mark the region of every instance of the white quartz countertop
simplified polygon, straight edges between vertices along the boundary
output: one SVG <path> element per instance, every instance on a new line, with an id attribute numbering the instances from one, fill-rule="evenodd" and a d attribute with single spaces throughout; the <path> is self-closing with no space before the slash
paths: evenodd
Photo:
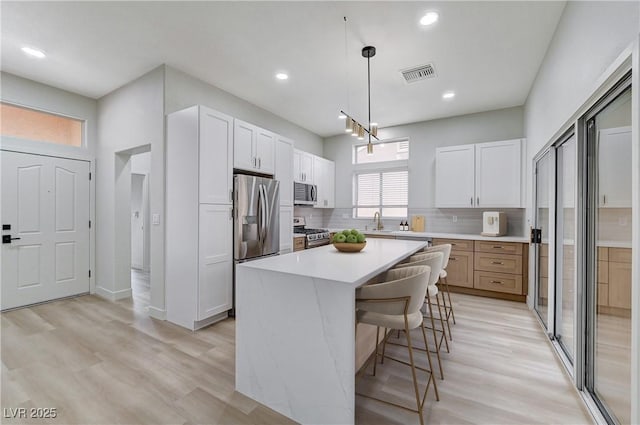
<path id="1" fill-rule="evenodd" d="M 373 236 L 378 235 L 382 236 L 386 235 L 395 237 L 416 238 L 437 238 L 450 239 L 473 240 L 499 241 L 506 242 L 511 242 L 528 243 L 530 238 L 523 236 L 510 236 L 492 237 L 482 236 L 478 234 L 439 233 L 435 232 L 424 232 L 404 231 L 396 230 L 392 231 L 360 230 L 364 234 Z M 328 229 L 332 232 L 336 232 L 344 229 Z"/>
<path id="2" fill-rule="evenodd" d="M 313 278 L 341 282 L 356 287 L 362 285 L 370 279 L 426 246 L 426 241 L 382 239 L 371 238 L 367 240 L 367 245 L 360 253 L 345 253 L 337 251 L 333 245 L 328 245 L 315 248 L 243 263 L 236 266 L 302 276 Z"/>

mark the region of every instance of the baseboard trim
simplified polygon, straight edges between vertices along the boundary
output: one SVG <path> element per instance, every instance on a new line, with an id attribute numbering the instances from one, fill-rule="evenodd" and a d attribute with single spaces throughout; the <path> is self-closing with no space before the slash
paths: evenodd
<path id="1" fill-rule="evenodd" d="M 166 320 L 166 310 L 157 308 L 149 305 L 148 310 L 149 316 L 155 319 L 160 320 Z"/>
<path id="2" fill-rule="evenodd" d="M 116 301 L 128 298 L 131 298 L 132 294 L 131 288 L 121 290 L 117 291 L 111 291 L 105 288 L 98 286 L 96 286 L 95 294 L 110 301 Z"/>
<path id="3" fill-rule="evenodd" d="M 223 312 L 203 320 L 199 321 L 194 321 L 194 326 L 193 330 L 198 330 L 217 322 L 225 319 L 228 318 L 228 311 L 224 311 L 226 312 Z"/>

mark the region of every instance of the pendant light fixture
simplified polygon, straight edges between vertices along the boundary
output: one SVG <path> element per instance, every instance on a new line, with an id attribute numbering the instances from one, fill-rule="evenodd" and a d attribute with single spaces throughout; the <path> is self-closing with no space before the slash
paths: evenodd
<path id="1" fill-rule="evenodd" d="M 367 59 L 367 76 L 368 98 L 368 126 L 363 126 L 349 114 L 341 109 L 339 118 L 345 117 L 345 133 L 350 134 L 360 140 L 364 140 L 365 132 L 368 136 L 367 151 L 368 154 L 373 154 L 373 146 L 372 139 L 379 140 L 377 136 L 377 124 L 371 122 L 371 78 L 370 59 L 376 55 L 376 49 L 374 46 L 365 46 L 362 50 L 362 56 Z M 345 25 L 345 54 L 347 85 L 347 104 L 349 104 L 348 76 L 347 47 L 347 28 L 346 30 L 347 19 L 345 15 L 344 19 Z"/>

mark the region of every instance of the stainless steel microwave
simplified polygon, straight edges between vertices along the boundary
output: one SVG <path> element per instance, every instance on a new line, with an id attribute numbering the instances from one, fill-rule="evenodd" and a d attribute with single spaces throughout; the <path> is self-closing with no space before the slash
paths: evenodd
<path id="1" fill-rule="evenodd" d="M 317 189 L 316 185 L 310 184 L 294 182 L 294 205 L 316 205 L 317 201 Z"/>

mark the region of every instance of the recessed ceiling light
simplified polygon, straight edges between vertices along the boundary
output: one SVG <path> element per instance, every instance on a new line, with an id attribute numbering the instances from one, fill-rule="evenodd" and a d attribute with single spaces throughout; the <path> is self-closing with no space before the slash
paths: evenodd
<path id="1" fill-rule="evenodd" d="M 286 80 L 290 77 L 285 73 L 278 73 L 274 76 L 278 79 L 281 80 Z"/>
<path id="2" fill-rule="evenodd" d="M 455 97 L 455 93 L 451 91 L 447 92 L 445 92 L 442 96 L 443 99 L 453 99 L 451 98 Z"/>
<path id="3" fill-rule="evenodd" d="M 432 25 L 433 24 L 438 21 L 440 15 L 436 12 L 427 12 L 420 20 L 420 24 L 424 26 Z"/>
<path id="4" fill-rule="evenodd" d="M 41 50 L 25 46 L 21 48 L 22 51 L 29 56 L 41 59 L 46 57 L 45 53 Z"/>
<path id="5" fill-rule="evenodd" d="M 337 117 L 340 119 L 345 119 L 348 117 L 344 114 L 341 114 Z"/>

